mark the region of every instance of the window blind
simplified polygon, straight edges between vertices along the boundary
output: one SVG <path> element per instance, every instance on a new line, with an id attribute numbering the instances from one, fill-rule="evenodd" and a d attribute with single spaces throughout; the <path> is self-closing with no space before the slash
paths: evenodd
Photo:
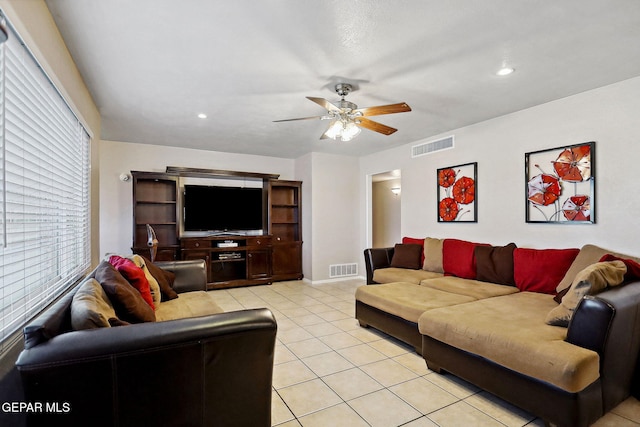
<path id="1" fill-rule="evenodd" d="M 89 158 L 89 136 L 75 115 L 13 28 L 8 24 L 9 39 L 0 46 L 0 288 L 0 343 L 6 344 L 6 340 L 84 274 L 90 265 Z"/>

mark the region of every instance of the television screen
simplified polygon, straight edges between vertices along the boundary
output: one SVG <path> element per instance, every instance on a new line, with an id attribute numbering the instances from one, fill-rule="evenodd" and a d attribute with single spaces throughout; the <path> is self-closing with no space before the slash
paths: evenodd
<path id="1" fill-rule="evenodd" d="M 190 231 L 229 232 L 236 231 L 259 230 L 263 228 L 263 201 L 261 188 L 246 188 L 215 186 L 185 185 L 183 210 L 184 230 Z"/>

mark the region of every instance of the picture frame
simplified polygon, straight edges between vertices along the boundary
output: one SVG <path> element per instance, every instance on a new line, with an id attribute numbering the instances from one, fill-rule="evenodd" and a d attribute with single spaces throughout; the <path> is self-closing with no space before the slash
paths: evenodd
<path id="1" fill-rule="evenodd" d="M 477 211 L 477 162 L 474 162 L 437 169 L 436 173 L 437 195 L 437 216 L 438 222 L 469 222 L 474 223 L 478 222 Z"/>
<path id="2" fill-rule="evenodd" d="M 595 211 L 595 183 L 596 179 L 595 168 L 595 141 L 590 141 L 556 148 L 525 153 L 525 219 L 527 223 L 595 224 L 596 220 Z"/>

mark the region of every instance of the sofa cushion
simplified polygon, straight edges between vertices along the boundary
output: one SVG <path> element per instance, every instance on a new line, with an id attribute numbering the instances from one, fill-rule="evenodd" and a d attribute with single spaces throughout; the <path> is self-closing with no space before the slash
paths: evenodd
<path id="1" fill-rule="evenodd" d="M 623 261 L 612 261 L 610 262 L 600 262 L 592 264 L 577 274 L 571 286 L 568 291 L 563 297 L 559 306 L 553 308 L 548 314 L 545 320 L 547 324 L 557 326 L 568 327 L 570 321 L 575 309 L 582 298 L 588 294 L 594 294 L 603 290 L 608 286 L 614 286 L 622 284 L 627 268 Z"/>
<path id="2" fill-rule="evenodd" d="M 405 237 L 407 236 L 403 237 L 401 243 L 404 244 L 417 244 L 423 247 L 424 245 L 425 240 L 421 238 L 419 238 Z M 421 266 L 422 266 L 424 262 L 424 252 L 421 247 L 420 267 Z"/>
<path id="3" fill-rule="evenodd" d="M 373 277 L 373 281 L 377 283 L 408 282 L 418 285 L 422 280 L 431 278 L 442 277 L 442 274 L 430 271 L 420 270 L 421 269 L 415 270 L 411 269 L 390 267 L 388 268 L 383 268 L 374 270 Z"/>
<path id="4" fill-rule="evenodd" d="M 629 259 L 640 263 L 640 258 L 626 255 L 608 250 L 591 244 L 587 244 L 582 247 L 578 255 L 573 262 L 562 280 L 558 285 L 557 290 L 558 292 L 569 287 L 572 283 L 577 273 L 581 271 L 589 265 L 600 261 L 603 256 L 610 254 L 620 258 Z"/>
<path id="5" fill-rule="evenodd" d="M 424 241 L 424 256 L 423 269 L 429 271 L 440 273 L 444 273 L 443 262 L 443 239 L 440 239 L 427 237 Z"/>
<path id="6" fill-rule="evenodd" d="M 180 298 L 162 302 L 156 311 L 156 320 L 159 321 L 173 320 L 177 319 L 202 316 L 224 312 L 224 310 L 217 305 L 213 293 L 202 291 L 193 291 L 180 294 Z"/>
<path id="7" fill-rule="evenodd" d="M 550 295 L 530 292 L 522 292 L 514 294 L 481 300 L 469 303 L 426 311 L 420 318 L 418 324 L 420 333 L 457 348 L 483 357 L 507 368 L 538 380 L 552 384 L 570 393 L 579 392 L 599 378 L 599 357 L 597 352 L 574 345 L 565 341 L 567 329 L 548 325 L 544 321 L 547 314 L 556 304 Z M 425 358 L 428 359 L 428 348 L 425 348 Z"/>
<path id="8" fill-rule="evenodd" d="M 411 322 L 417 323 L 419 318 L 426 310 L 473 301 L 473 298 L 415 285 L 415 284 L 403 282 L 398 282 L 379 285 L 365 285 L 361 286 L 356 289 L 355 299 L 363 303 L 399 317 Z"/>
<path id="9" fill-rule="evenodd" d="M 513 257 L 513 253 L 516 248 L 515 243 L 510 243 L 505 246 L 476 246 L 474 250 L 475 259 L 476 259 L 477 280 L 499 284 L 515 286 Z"/>
<path id="10" fill-rule="evenodd" d="M 542 249 L 516 248 L 514 251 L 514 277 L 516 286 L 522 291 L 537 292 L 551 294 L 555 294 L 558 285 L 565 275 L 580 251 L 579 249 Z"/>
<path id="11" fill-rule="evenodd" d="M 116 316 L 114 308 L 104 290 L 101 286 L 99 282 L 92 278 L 87 278 L 80 286 L 74 295 L 71 305 L 71 323 L 74 330 L 90 329 L 110 326 L 109 319 Z"/>
<path id="12" fill-rule="evenodd" d="M 620 261 L 624 263 L 627 269 L 627 270 L 624 276 L 624 282 L 630 282 L 640 280 L 640 263 L 633 259 L 628 258 L 624 258 L 611 254 L 607 254 L 600 259 L 600 262 L 615 261 Z"/>
<path id="13" fill-rule="evenodd" d="M 140 268 L 141 268 L 145 276 L 149 283 L 150 290 L 153 300 L 155 307 L 159 306 L 162 300 L 162 296 L 160 287 L 156 279 L 151 273 L 146 265 L 145 259 L 141 256 L 137 254 L 134 254 L 127 257 L 131 260 Z"/>
<path id="14" fill-rule="evenodd" d="M 481 245 L 489 246 L 488 245 L 455 239 L 444 239 L 443 244 L 443 267 L 445 274 L 468 279 L 476 279 L 476 264 L 474 252 L 476 246 Z"/>
<path id="15" fill-rule="evenodd" d="M 155 316 L 154 311 L 144 300 L 138 291 L 130 285 L 126 279 L 107 261 L 102 261 L 95 270 L 95 278 L 100 284 L 112 303 L 117 317 L 128 322 L 135 323 L 155 321 Z"/>
<path id="16" fill-rule="evenodd" d="M 390 265 L 391 267 L 413 269 L 420 269 L 422 265 L 421 262 L 421 256 L 423 252 L 421 244 L 396 244 L 394 248 L 394 253 Z"/>
<path id="17" fill-rule="evenodd" d="M 471 297 L 475 299 L 481 299 L 510 294 L 520 292 L 517 288 L 469 279 L 465 279 L 452 276 L 444 276 L 442 277 L 420 281 L 421 286 L 457 294 Z"/>
<path id="18" fill-rule="evenodd" d="M 178 294 L 172 288 L 175 277 L 174 273 L 163 269 L 159 267 L 143 256 L 142 258 L 149 271 L 156 280 L 160 288 L 161 294 L 161 301 L 167 301 L 173 299 L 178 298 Z"/>
<path id="19" fill-rule="evenodd" d="M 143 299 L 147 302 L 152 309 L 155 309 L 153 298 L 151 294 L 149 282 L 142 269 L 129 259 L 124 258 L 117 255 L 111 255 L 109 261 L 123 276 L 141 295 Z"/>

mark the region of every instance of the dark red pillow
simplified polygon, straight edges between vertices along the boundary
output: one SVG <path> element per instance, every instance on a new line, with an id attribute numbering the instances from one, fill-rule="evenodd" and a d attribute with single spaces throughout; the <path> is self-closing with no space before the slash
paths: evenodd
<path id="1" fill-rule="evenodd" d="M 603 262 L 619 260 L 623 262 L 627 268 L 627 271 L 624 276 L 624 281 L 629 282 L 633 281 L 640 280 L 640 263 L 637 262 L 631 259 L 626 259 L 610 254 L 606 254 L 598 261 Z"/>
<path id="2" fill-rule="evenodd" d="M 153 309 L 155 309 L 149 283 L 145 275 L 143 270 L 130 260 L 113 254 L 109 259 L 109 263 L 113 265 L 122 275 L 140 294 L 146 303 Z"/>
<path id="3" fill-rule="evenodd" d="M 425 240 L 424 238 L 420 239 L 419 238 L 403 237 L 402 240 L 402 244 L 417 244 L 421 246 L 422 250 L 420 262 L 421 262 L 420 269 L 424 263 L 425 256 L 424 253 L 424 244 Z"/>
<path id="4" fill-rule="evenodd" d="M 514 261 L 514 275 L 515 283 L 520 291 L 525 291 L 552 294 L 556 294 L 556 288 L 565 275 L 580 250 L 575 248 L 567 249 L 540 249 L 516 248 L 513 253 Z"/>
<path id="5" fill-rule="evenodd" d="M 443 268 L 446 275 L 451 275 L 468 279 L 476 279 L 477 274 L 476 269 L 475 250 L 476 246 L 489 246 L 491 245 L 477 243 L 455 239 L 444 239 L 443 244 Z"/>
<path id="6" fill-rule="evenodd" d="M 415 244 L 396 244 L 394 248 L 394 254 L 392 258 L 390 266 L 392 267 L 412 269 L 420 269 L 422 266 L 420 262 L 420 254 L 422 251 L 422 246 Z"/>
<path id="7" fill-rule="evenodd" d="M 512 286 L 515 286 L 513 256 L 513 252 L 516 248 L 515 243 L 511 243 L 505 246 L 476 246 L 474 250 L 477 274 L 476 279 L 482 281 Z"/>

